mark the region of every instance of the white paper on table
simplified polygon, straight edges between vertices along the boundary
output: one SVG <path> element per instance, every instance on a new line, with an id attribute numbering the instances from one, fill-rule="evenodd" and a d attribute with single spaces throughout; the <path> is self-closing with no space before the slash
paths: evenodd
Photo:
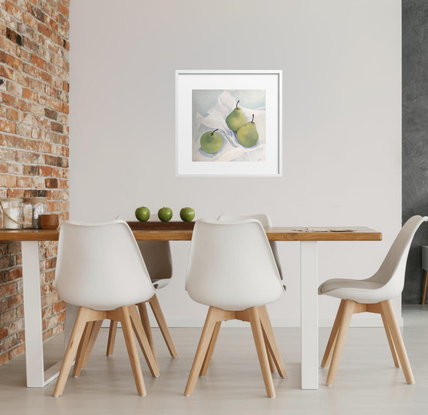
<path id="1" fill-rule="evenodd" d="M 225 162 L 238 161 L 261 162 L 266 161 L 266 112 L 265 108 L 249 109 L 239 106 L 246 117 L 249 123 L 252 118 L 252 114 L 254 114 L 254 121 L 259 135 L 259 139 L 256 145 L 250 148 L 246 148 L 239 143 L 234 132 L 230 130 L 226 123 L 226 117 L 232 112 L 236 105 L 236 100 L 229 92 L 225 91 L 218 97 L 216 105 L 208 111 L 207 117 L 197 113 L 194 128 L 192 161 L 210 161 Z M 223 138 L 224 142 L 220 151 L 214 154 L 208 154 L 203 151 L 200 145 L 200 138 L 205 132 L 214 130 L 218 128 L 218 132 Z"/>

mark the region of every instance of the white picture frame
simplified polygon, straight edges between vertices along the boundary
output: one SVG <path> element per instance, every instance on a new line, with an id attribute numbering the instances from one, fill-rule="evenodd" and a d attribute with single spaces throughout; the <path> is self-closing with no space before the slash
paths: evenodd
<path id="1" fill-rule="evenodd" d="M 176 176 L 181 177 L 195 176 L 200 177 L 282 177 L 282 70 L 176 70 Z M 252 96 L 263 96 L 265 105 L 255 109 L 242 107 L 242 111 L 246 116 L 247 123 L 251 123 L 251 112 L 258 115 L 252 124 L 257 125 L 259 139 L 253 147 L 241 145 L 242 141 L 237 139 L 239 133 L 229 130 L 224 117 L 240 95 L 248 96 L 247 104 Z M 202 148 L 200 137 L 203 133 L 216 127 L 215 121 L 220 123 L 218 131 L 223 140 L 222 149 L 215 154 L 207 154 Z M 207 106 L 214 102 L 218 93 L 217 101 L 208 111 Z M 199 112 L 201 101 L 205 107 Z M 253 100 L 255 104 L 262 101 Z"/>

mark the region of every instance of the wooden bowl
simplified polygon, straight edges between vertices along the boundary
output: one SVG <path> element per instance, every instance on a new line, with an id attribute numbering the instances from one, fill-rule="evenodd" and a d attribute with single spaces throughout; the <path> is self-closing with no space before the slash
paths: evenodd
<path id="1" fill-rule="evenodd" d="M 53 230 L 58 228 L 59 224 L 59 216 L 55 214 L 44 214 L 46 215 L 41 215 L 41 225 L 42 229 L 46 229 Z"/>

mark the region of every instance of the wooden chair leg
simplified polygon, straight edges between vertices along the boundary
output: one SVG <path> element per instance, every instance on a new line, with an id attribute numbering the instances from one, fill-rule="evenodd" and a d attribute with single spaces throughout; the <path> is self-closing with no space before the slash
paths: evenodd
<path id="1" fill-rule="evenodd" d="M 159 367 L 158 363 L 154 355 L 145 331 L 142 324 L 140 317 L 138 314 L 136 306 L 130 306 L 128 308 L 131 320 L 132 326 L 137 337 L 137 339 L 143 352 L 145 358 L 152 375 L 155 377 L 160 377 Z"/>
<path id="2" fill-rule="evenodd" d="M 398 355 L 399 361 L 401 364 L 407 383 L 411 384 L 415 384 L 415 381 L 410 364 L 405 347 L 398 324 L 396 320 L 391 301 L 390 300 L 381 302 L 382 311 L 384 315 L 391 333 L 392 338 Z"/>
<path id="3" fill-rule="evenodd" d="M 426 271 L 425 276 L 424 290 L 423 293 L 422 304 L 425 304 L 426 297 L 428 284 L 428 271 Z"/>
<path id="4" fill-rule="evenodd" d="M 259 312 L 257 307 L 254 307 L 247 310 L 248 315 L 251 326 L 256 347 L 261 369 L 264 381 L 267 394 L 269 397 L 274 398 L 275 396 L 275 391 L 271 374 L 269 366 L 269 362 L 263 337 L 263 332 L 260 320 Z"/>
<path id="5" fill-rule="evenodd" d="M 118 322 L 113 320 L 111 320 L 110 325 L 108 339 L 106 354 L 108 356 L 112 356 L 114 351 L 115 342 L 117 330 Z"/>
<path id="6" fill-rule="evenodd" d="M 269 368 L 270 366 L 271 373 L 277 373 L 277 369 L 268 345 L 268 340 L 265 333 L 263 333 L 264 335 L 264 340 L 266 347 L 267 354 L 269 363 Z"/>
<path id="7" fill-rule="evenodd" d="M 177 358 L 178 355 L 168 327 L 161 308 L 158 300 L 155 294 L 149 301 L 150 304 L 155 317 L 167 346 L 170 353 L 172 357 Z"/>
<path id="8" fill-rule="evenodd" d="M 147 336 L 147 338 L 151 348 L 158 367 L 159 369 L 159 364 L 157 356 L 153 339 L 151 327 L 150 325 L 146 303 L 140 303 L 137 305 L 139 311 L 142 324 L 142 325 Z"/>
<path id="9" fill-rule="evenodd" d="M 133 373 L 136 385 L 137 391 L 139 395 L 146 396 L 146 391 L 143 376 L 139 359 L 137 349 L 134 338 L 134 334 L 128 307 L 123 307 L 117 310 L 120 316 L 119 320 L 121 323 L 127 349 Z"/>
<path id="10" fill-rule="evenodd" d="M 356 303 L 351 300 L 345 300 L 343 308 L 343 311 L 338 332 L 331 363 L 329 371 L 327 377 L 326 385 L 329 386 L 333 385 L 343 350 L 347 334 L 354 309 Z"/>
<path id="11" fill-rule="evenodd" d="M 85 368 L 88 362 L 89 358 L 94 346 L 102 325 L 103 321 L 104 320 L 94 321 L 92 328 L 88 343 L 87 342 L 86 350 L 83 351 L 83 360 L 81 368 Z"/>
<path id="12" fill-rule="evenodd" d="M 213 355 L 218 336 L 221 326 L 222 321 L 218 321 L 215 326 L 209 346 L 208 350 L 205 357 L 200 373 L 201 378 L 202 377 L 206 375 L 210 362 L 212 355 Z"/>
<path id="13" fill-rule="evenodd" d="M 87 321 L 90 320 L 92 310 L 80 306 L 75 322 L 66 351 L 62 364 L 60 372 L 54 391 L 53 396 L 57 397 L 61 396 L 64 390 L 70 370 L 82 337 Z"/>
<path id="14" fill-rule="evenodd" d="M 399 369 L 400 365 L 396 350 L 391 334 L 391 332 L 386 319 L 383 313 L 381 313 L 381 315 L 386 334 L 387 338 L 390 348 L 394 363 L 395 367 Z"/>
<path id="15" fill-rule="evenodd" d="M 268 357 L 270 354 L 272 358 L 280 376 L 283 378 L 288 378 L 285 368 L 281 355 L 278 348 L 269 316 L 266 306 L 261 306 L 263 307 L 258 307 L 258 311 L 262 327 L 266 337 L 267 341 Z"/>
<path id="16" fill-rule="evenodd" d="M 341 300 L 337 314 L 334 322 L 328 342 L 326 348 L 323 359 L 322 358 L 321 368 L 327 367 L 330 363 L 333 353 L 336 340 L 343 312 L 344 300 Z"/>
<path id="17" fill-rule="evenodd" d="M 86 325 L 84 332 L 81 339 L 75 360 L 75 362 L 73 372 L 73 377 L 78 377 L 82 368 L 85 354 L 92 330 L 94 322 L 88 322 Z"/>
<path id="18" fill-rule="evenodd" d="M 210 306 L 208 313 L 201 336 L 196 353 L 185 390 L 184 395 L 189 397 L 193 392 L 200 373 L 202 365 L 204 361 L 217 321 L 217 316 L 221 314 L 221 310 Z"/>

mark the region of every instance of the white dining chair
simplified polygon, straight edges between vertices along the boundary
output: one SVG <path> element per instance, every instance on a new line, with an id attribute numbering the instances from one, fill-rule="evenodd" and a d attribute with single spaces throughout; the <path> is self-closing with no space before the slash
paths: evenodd
<path id="1" fill-rule="evenodd" d="M 148 301 L 137 304 L 143 325 L 156 360 L 158 361 L 155 349 L 146 303 L 150 304 L 151 308 L 171 356 L 177 358 L 178 354 L 156 294 L 157 291 L 166 287 L 169 283 L 172 277 L 173 272 L 171 250 L 169 241 L 137 241 L 138 246 L 145 262 L 149 275 L 155 289 L 155 293 Z M 109 356 L 113 355 L 116 334 L 118 322 L 113 320 L 110 324 L 109 334 L 106 354 Z M 159 221 L 156 215 L 151 215 L 150 221 Z"/>
<path id="2" fill-rule="evenodd" d="M 273 227 L 272 222 L 269 216 L 265 214 L 241 215 L 222 214 L 218 217 L 217 221 L 235 221 L 240 220 L 253 219 L 257 220 L 261 223 L 263 227 L 268 228 Z M 282 268 L 280 263 L 277 245 L 275 241 L 269 241 L 278 269 L 280 276 L 281 280 L 283 280 Z M 269 365 L 272 373 L 277 373 L 277 369 L 271 354 L 268 349 L 268 355 Z M 286 289 L 285 283 L 283 285 L 284 289 Z"/>
<path id="3" fill-rule="evenodd" d="M 265 385 L 268 396 L 275 397 L 275 393 L 267 353 L 268 348 L 282 378 L 288 377 L 277 346 L 267 310 L 265 306 L 278 300 L 284 294 L 277 265 L 263 227 L 255 218 L 239 221 L 212 221 L 200 220 L 196 222 L 193 233 L 186 277 L 186 289 L 189 295 L 195 302 L 210 306 L 184 394 L 188 396 L 193 393 L 198 377 L 206 374 L 216 343 L 222 321 L 235 319 L 250 322 Z"/>
<path id="4" fill-rule="evenodd" d="M 414 236 L 419 227 L 424 221 L 428 221 L 428 217 L 412 216 L 405 224 L 399 233 L 379 269 L 372 277 L 363 280 L 347 279 L 329 279 L 319 286 L 319 294 L 339 298 L 341 301 L 322 362 L 321 367 L 330 366 L 326 381 L 326 385 L 330 386 L 334 383 L 350 322 L 353 314 L 365 312 L 376 313 L 381 315 L 394 362 L 397 369 L 401 364 L 407 384 L 415 384 L 414 378 L 400 330 L 390 300 L 400 295 L 404 287 L 405 269 L 410 246 Z"/>
<path id="5" fill-rule="evenodd" d="M 70 338 L 54 392 L 55 397 L 62 396 L 73 361 L 76 355 L 74 374 L 79 374 L 83 363 L 88 358 L 104 319 L 110 319 L 121 322 L 127 349 L 137 389 L 138 395 L 146 395 L 144 381 L 133 333 L 134 329 L 152 375 L 158 378 L 159 370 L 135 305 L 152 298 L 155 292 L 139 249 L 132 232 L 126 222 L 118 220 L 114 221 L 94 224 L 68 221 L 62 224 L 59 239 L 55 283 L 55 287 L 62 300 L 69 304 L 80 306 Z"/>

